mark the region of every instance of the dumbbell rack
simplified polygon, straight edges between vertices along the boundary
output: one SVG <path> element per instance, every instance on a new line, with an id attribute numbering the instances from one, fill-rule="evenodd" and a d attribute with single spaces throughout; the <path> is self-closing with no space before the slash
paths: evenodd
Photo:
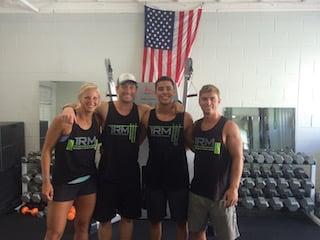
<path id="1" fill-rule="evenodd" d="M 26 156 L 21 158 L 21 173 L 22 183 L 21 190 L 22 188 L 22 193 L 21 197 L 24 205 L 30 205 L 43 208 L 44 204 L 41 197 L 41 185 L 42 179 L 41 175 L 39 176 L 40 172 L 41 174 L 40 157 L 41 153 L 39 152 L 34 152 L 30 153 Z M 29 173 L 28 179 L 30 176 L 30 181 L 29 179 L 25 180 L 25 176 L 28 175 Z M 43 216 L 42 212 L 39 212 L 38 217 Z M 33 180 L 37 178 L 37 182 Z M 30 174 L 31 171 L 33 171 L 33 174 Z M 34 176 L 39 175 L 36 177 Z"/>
<path id="2" fill-rule="evenodd" d="M 296 198 L 296 195 L 291 196 L 286 199 L 283 197 L 280 199 L 284 206 L 284 201 L 294 200 L 296 205 L 291 207 L 285 206 L 291 211 L 302 210 L 309 218 L 319 226 L 320 226 L 320 219 L 314 214 L 315 196 L 316 168 L 316 162 L 309 157 L 305 155 L 305 160 L 301 160 L 301 155 L 299 161 L 295 159 L 295 160 L 289 163 L 285 161 L 267 161 L 268 154 L 261 158 L 262 150 L 256 152 L 255 157 L 248 157 L 248 152 L 244 154 L 245 165 L 244 170 L 243 177 L 241 181 L 241 185 L 239 190 L 240 204 L 246 208 L 251 209 L 258 204 L 259 209 L 266 209 L 270 207 L 270 203 L 273 198 L 258 195 L 254 193 L 255 184 L 259 184 L 259 180 L 264 181 L 265 188 L 268 188 L 266 183 L 267 181 L 267 177 L 262 175 L 258 170 L 263 168 L 268 169 L 279 169 L 278 173 L 283 174 L 283 169 L 296 169 L 301 168 L 305 169 L 309 172 L 307 180 L 312 183 L 312 188 L 304 191 L 303 189 L 294 189 L 305 193 L 302 198 Z M 289 180 L 290 182 L 290 189 L 293 179 L 287 178 L 283 181 L 289 186 Z M 279 182 L 280 176 L 270 175 L 271 178 Z M 307 198 L 309 202 L 306 208 L 305 202 Z M 300 183 L 306 180 L 304 179 L 299 179 Z M 273 206 L 274 209 L 279 210 L 284 207 L 277 209 Z M 254 194 L 256 198 L 251 198 Z M 263 189 L 263 193 L 265 193 L 265 189 Z M 262 193 L 262 186 L 261 191 L 258 193 Z M 292 190 L 286 190 L 290 192 Z"/>

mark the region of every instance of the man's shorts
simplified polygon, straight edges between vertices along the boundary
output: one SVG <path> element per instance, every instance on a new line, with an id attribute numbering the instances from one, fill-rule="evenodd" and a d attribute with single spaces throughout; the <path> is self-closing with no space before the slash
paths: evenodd
<path id="1" fill-rule="evenodd" d="M 139 181 L 134 181 L 126 183 L 115 183 L 108 181 L 99 181 L 98 186 L 96 205 L 93 216 L 94 219 L 100 222 L 107 222 L 111 220 L 118 213 L 122 217 L 130 219 L 135 219 L 140 218 L 141 214 L 141 193 Z"/>
<path id="2" fill-rule="evenodd" d="M 70 201 L 74 200 L 78 197 L 83 195 L 87 195 L 91 194 L 96 193 L 97 189 L 97 185 L 96 180 L 95 178 L 91 176 L 90 178 L 83 182 L 74 184 L 69 184 L 53 185 L 54 192 L 53 197 L 53 201 L 59 202 Z"/>
<path id="3" fill-rule="evenodd" d="M 217 239 L 232 240 L 236 239 L 240 236 L 237 224 L 236 210 L 234 206 L 226 208 L 224 206 L 224 201 L 213 201 L 209 199 L 195 194 L 190 192 L 189 197 L 188 223 L 189 231 L 192 232 L 196 232 L 205 231 L 207 224 L 212 225 L 214 229 L 215 235 Z"/>
<path id="4" fill-rule="evenodd" d="M 146 189 L 146 203 L 148 219 L 153 222 L 158 222 L 162 220 L 166 215 L 167 203 L 168 201 L 171 219 L 177 222 L 183 222 L 187 220 L 188 202 L 188 189 L 184 188 L 176 191 L 170 191 L 158 190 Z"/>

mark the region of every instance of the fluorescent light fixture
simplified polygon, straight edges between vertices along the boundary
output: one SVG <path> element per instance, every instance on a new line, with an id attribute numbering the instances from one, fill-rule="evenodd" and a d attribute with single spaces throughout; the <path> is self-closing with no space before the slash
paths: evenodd
<path id="1" fill-rule="evenodd" d="M 34 11 L 38 13 L 39 13 L 39 9 L 30 3 L 26 0 L 18 0 L 28 7 Z"/>

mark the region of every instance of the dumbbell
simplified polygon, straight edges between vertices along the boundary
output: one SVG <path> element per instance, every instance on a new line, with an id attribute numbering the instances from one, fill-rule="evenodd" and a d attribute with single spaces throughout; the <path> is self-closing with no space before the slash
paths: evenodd
<path id="1" fill-rule="evenodd" d="M 275 210 L 280 210 L 282 209 L 284 205 L 283 206 L 283 201 L 278 197 L 272 197 L 269 201 L 270 206 Z"/>
<path id="2" fill-rule="evenodd" d="M 309 189 L 305 190 L 305 197 L 311 197 L 311 190 L 312 189 L 308 190 Z"/>
<path id="3" fill-rule="evenodd" d="M 284 157 L 278 154 L 277 154 L 273 156 L 274 160 L 277 164 L 282 164 L 284 161 Z"/>
<path id="4" fill-rule="evenodd" d="M 265 188 L 266 184 L 266 182 L 264 178 L 258 177 L 255 179 L 255 185 L 258 189 L 262 189 Z"/>
<path id="5" fill-rule="evenodd" d="M 295 198 L 298 199 L 303 199 L 304 197 L 308 197 L 307 196 L 305 189 L 301 188 L 297 188 L 299 189 L 295 189 L 292 191 Z"/>
<path id="6" fill-rule="evenodd" d="M 302 181 L 301 179 L 301 184 L 302 188 L 304 188 L 306 190 L 310 190 L 314 188 L 314 185 L 310 179 L 303 179 Z"/>
<path id="7" fill-rule="evenodd" d="M 252 209 L 255 205 L 255 202 L 253 198 L 249 196 L 247 196 L 241 199 L 241 204 L 248 209 Z"/>
<path id="8" fill-rule="evenodd" d="M 244 186 L 245 186 L 249 189 L 252 189 L 255 185 L 255 183 L 253 179 L 249 177 L 247 178 L 245 178 L 243 182 Z"/>
<path id="9" fill-rule="evenodd" d="M 302 208 L 309 212 L 310 211 L 312 211 L 314 209 L 315 205 L 312 199 L 310 198 L 304 198 L 300 200 L 300 204 Z"/>
<path id="10" fill-rule="evenodd" d="M 264 163 L 265 158 L 264 157 L 263 155 L 259 154 L 255 155 L 254 158 L 255 162 L 260 163 L 260 164 Z"/>
<path id="11" fill-rule="evenodd" d="M 293 162 L 293 158 L 292 157 L 288 155 L 284 155 L 283 157 L 284 159 L 284 163 L 288 164 L 292 164 Z"/>
<path id="12" fill-rule="evenodd" d="M 279 166 L 278 165 L 275 165 L 271 166 L 270 170 L 271 170 L 273 177 L 278 178 L 283 176 L 283 174 Z"/>
<path id="13" fill-rule="evenodd" d="M 299 209 L 300 207 L 300 205 L 297 200 L 293 197 L 288 197 L 288 198 L 284 200 L 284 204 L 289 210 L 290 211 L 295 211 Z"/>
<path id="14" fill-rule="evenodd" d="M 295 175 L 292 169 L 283 169 L 283 176 L 288 179 L 291 178 L 293 178 Z"/>
<path id="15" fill-rule="evenodd" d="M 279 154 L 280 155 L 282 156 L 284 161 L 283 162 L 287 164 L 292 164 L 293 162 L 293 158 L 289 155 L 284 152 L 280 151 Z"/>
<path id="16" fill-rule="evenodd" d="M 293 162 L 297 164 L 303 164 L 305 160 L 304 159 L 302 155 L 300 154 L 302 153 L 298 153 L 294 155 L 293 156 Z"/>
<path id="17" fill-rule="evenodd" d="M 292 192 L 289 188 L 285 189 L 283 189 L 277 188 L 278 194 L 279 192 L 280 197 L 284 199 L 289 197 L 293 197 L 293 193 Z"/>
<path id="18" fill-rule="evenodd" d="M 290 187 L 292 190 L 297 189 L 301 187 L 301 185 L 300 181 L 296 178 L 291 178 L 290 180 L 289 178 L 289 183 Z"/>
<path id="19" fill-rule="evenodd" d="M 76 213 L 75 207 L 73 205 L 69 210 L 67 217 L 67 219 L 71 221 L 75 219 Z"/>
<path id="20" fill-rule="evenodd" d="M 249 196 L 251 194 L 249 189 L 248 189 L 244 187 L 240 187 L 239 190 L 239 197 L 242 197 L 240 198 L 247 196 Z"/>
<path id="21" fill-rule="evenodd" d="M 26 174 L 22 175 L 21 180 L 23 181 L 21 182 L 27 183 L 31 181 L 38 172 L 39 171 L 35 168 L 31 168 L 33 169 L 29 169 Z"/>
<path id="22" fill-rule="evenodd" d="M 265 178 L 271 177 L 272 175 L 271 171 L 270 171 L 269 167 L 265 166 L 261 166 L 260 170 L 261 172 L 261 176 L 263 176 Z"/>
<path id="23" fill-rule="evenodd" d="M 251 176 L 257 178 L 255 177 L 259 177 L 261 174 L 261 172 L 258 166 L 253 166 L 251 170 Z"/>
<path id="24" fill-rule="evenodd" d="M 32 180 L 28 185 L 28 190 L 31 192 L 39 192 L 40 190 L 40 186 L 34 182 Z"/>
<path id="25" fill-rule="evenodd" d="M 283 189 L 288 188 L 289 187 L 289 183 L 285 180 L 287 179 L 282 178 L 278 178 L 280 179 L 277 179 L 277 184 L 278 188 Z"/>
<path id="26" fill-rule="evenodd" d="M 271 189 L 266 187 L 266 188 L 263 189 L 265 197 L 270 198 L 274 197 L 278 197 L 280 196 L 276 189 Z"/>
<path id="27" fill-rule="evenodd" d="M 34 176 L 34 181 L 39 184 L 42 184 L 42 175 L 39 173 Z"/>
<path id="28" fill-rule="evenodd" d="M 253 197 L 255 198 L 264 196 L 264 192 L 262 191 L 263 190 L 256 187 L 255 187 L 251 189 L 250 190 L 252 197 Z"/>
<path id="29" fill-rule="evenodd" d="M 254 159 L 252 155 L 248 154 L 244 156 L 245 158 L 245 162 L 249 163 L 253 163 L 254 161 Z"/>
<path id="30" fill-rule="evenodd" d="M 269 177 L 269 178 L 266 179 L 266 186 L 270 189 L 275 189 L 277 185 L 277 183 L 274 178 Z"/>
<path id="31" fill-rule="evenodd" d="M 33 177 L 33 175 L 29 174 L 23 174 L 21 178 L 21 179 L 23 183 L 27 183 L 31 181 Z"/>
<path id="32" fill-rule="evenodd" d="M 264 161 L 269 164 L 272 164 L 274 161 L 274 157 L 270 154 L 266 153 L 268 152 L 263 151 L 263 152 L 260 153 L 264 156 Z"/>
<path id="33" fill-rule="evenodd" d="M 269 206 L 269 204 L 267 200 L 263 197 L 257 197 L 255 200 L 255 205 L 260 209 L 267 209 Z"/>
<path id="34" fill-rule="evenodd" d="M 36 192 L 32 194 L 31 199 L 34 203 L 40 203 L 42 199 L 41 194 L 40 192 Z"/>
<path id="35" fill-rule="evenodd" d="M 251 170 L 245 167 L 243 169 L 242 177 L 249 177 L 251 175 L 250 171 Z"/>
<path id="36" fill-rule="evenodd" d="M 293 171 L 295 175 L 295 177 L 301 179 L 308 178 L 308 176 L 305 172 L 303 168 L 295 168 Z"/>
<path id="37" fill-rule="evenodd" d="M 30 192 L 26 192 L 22 194 L 21 198 L 22 202 L 29 203 L 31 200 L 31 193 Z"/>
<path id="38" fill-rule="evenodd" d="M 38 212 L 39 212 L 38 208 L 34 208 L 30 209 L 26 206 L 25 206 L 21 208 L 21 212 L 23 215 L 30 214 L 33 216 L 37 216 Z"/>
<path id="39" fill-rule="evenodd" d="M 306 164 L 312 165 L 316 164 L 316 163 L 315 159 L 311 156 L 305 155 L 304 158 Z"/>

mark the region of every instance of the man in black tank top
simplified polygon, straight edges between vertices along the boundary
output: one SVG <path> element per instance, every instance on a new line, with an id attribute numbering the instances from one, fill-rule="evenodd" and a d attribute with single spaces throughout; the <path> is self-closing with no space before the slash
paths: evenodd
<path id="1" fill-rule="evenodd" d="M 151 224 L 150 231 L 150 239 L 155 240 L 161 239 L 161 221 L 166 215 L 167 200 L 169 203 L 171 218 L 176 222 L 177 230 L 177 240 L 187 240 L 187 230 L 186 226 L 188 203 L 188 198 L 189 178 L 185 146 L 191 142 L 192 124 L 192 119 L 189 113 L 183 112 L 176 113 L 173 101 L 175 84 L 171 78 L 167 77 L 162 77 L 156 81 L 156 93 L 158 100 L 158 104 L 155 109 L 148 111 L 143 117 L 142 122 L 147 132 L 149 144 L 149 154 L 147 163 L 145 177 L 146 189 L 146 203 L 148 218 Z"/>
<path id="2" fill-rule="evenodd" d="M 206 240 L 205 232 L 207 224 L 211 223 L 214 227 L 217 239 L 232 240 L 240 236 L 237 225 L 235 207 L 238 200 L 238 189 L 243 168 L 242 151 L 242 143 L 238 126 L 233 122 L 226 119 L 218 112 L 218 107 L 220 103 L 220 98 L 219 89 L 212 85 L 204 85 L 199 93 L 199 104 L 203 112 L 203 118 L 195 122 L 193 132 L 193 146 L 195 154 L 194 165 L 194 176 L 192 180 L 189 199 L 189 203 L 188 224 L 192 240 Z"/>

